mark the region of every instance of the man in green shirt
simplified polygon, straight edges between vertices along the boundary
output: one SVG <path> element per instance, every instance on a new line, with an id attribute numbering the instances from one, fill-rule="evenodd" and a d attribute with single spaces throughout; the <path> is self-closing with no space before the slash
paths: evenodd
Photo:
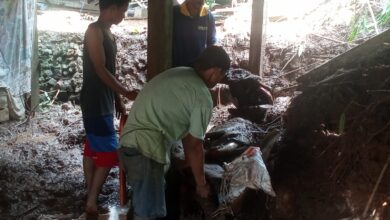
<path id="1" fill-rule="evenodd" d="M 166 216 L 164 188 L 164 179 L 165 169 L 170 162 L 170 143 L 181 140 L 183 144 L 186 161 L 191 168 L 197 186 L 196 190 L 198 195 L 203 198 L 207 197 L 209 193 L 209 187 L 206 182 L 203 165 L 204 161 L 203 139 L 211 116 L 213 105 L 209 89 L 213 87 L 224 78 L 226 72 L 230 66 L 230 58 L 222 47 L 212 46 L 203 51 L 190 67 L 179 67 L 170 69 L 158 75 L 146 84 L 135 100 L 120 138 L 119 160 L 122 167 L 126 171 L 128 183 L 133 189 L 134 219 L 153 219 Z"/>

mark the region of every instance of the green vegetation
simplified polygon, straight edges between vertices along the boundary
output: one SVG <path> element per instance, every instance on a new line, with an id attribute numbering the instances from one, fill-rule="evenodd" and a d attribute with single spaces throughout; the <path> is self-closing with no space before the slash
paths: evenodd
<path id="1" fill-rule="evenodd" d="M 390 24 L 390 0 L 386 0 L 382 10 L 376 10 L 381 12 L 377 15 L 375 15 L 375 21 L 373 19 L 369 12 L 371 5 L 368 5 L 366 1 L 362 3 L 359 1 L 354 2 L 356 8 L 358 8 L 355 14 L 355 18 L 354 18 L 352 26 L 351 31 L 348 37 L 348 41 L 352 41 L 356 39 L 359 34 L 369 34 L 375 32 L 375 22 L 378 24 L 378 29 L 382 29 L 386 27 Z"/>
<path id="2" fill-rule="evenodd" d="M 205 0 L 205 2 L 208 7 L 208 8 L 212 9 L 213 5 L 214 7 L 215 1 L 216 0 Z"/>
<path id="3" fill-rule="evenodd" d="M 377 18 L 378 24 L 382 26 L 387 26 L 385 25 L 389 24 L 390 18 L 390 0 L 387 0 L 386 4 L 380 15 Z"/>

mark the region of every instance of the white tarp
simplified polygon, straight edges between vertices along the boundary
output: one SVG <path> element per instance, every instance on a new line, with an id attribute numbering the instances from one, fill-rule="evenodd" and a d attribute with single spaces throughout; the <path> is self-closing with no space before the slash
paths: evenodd
<path id="1" fill-rule="evenodd" d="M 31 91 L 31 71 L 33 51 L 35 24 L 36 0 L 1 0 L 0 3 L 0 85 L 0 121 L 4 121 L 10 119 L 19 119 L 24 117 L 23 95 Z"/>

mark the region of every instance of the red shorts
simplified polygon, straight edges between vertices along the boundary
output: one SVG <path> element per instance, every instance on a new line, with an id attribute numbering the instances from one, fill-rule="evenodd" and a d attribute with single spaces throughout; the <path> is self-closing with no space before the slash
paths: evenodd
<path id="1" fill-rule="evenodd" d="M 119 162 L 118 157 L 118 155 L 116 151 L 112 152 L 96 152 L 92 150 L 88 141 L 86 137 L 84 140 L 84 150 L 83 155 L 86 157 L 90 157 L 93 159 L 95 167 L 111 167 L 118 166 Z"/>

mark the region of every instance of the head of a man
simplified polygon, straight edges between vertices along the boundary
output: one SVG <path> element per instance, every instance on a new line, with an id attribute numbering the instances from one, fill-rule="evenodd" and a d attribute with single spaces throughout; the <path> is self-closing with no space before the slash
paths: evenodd
<path id="1" fill-rule="evenodd" d="M 127 11 L 130 0 L 99 0 L 99 8 L 101 13 L 103 12 L 107 14 L 109 14 L 110 19 L 113 24 L 118 24 L 124 19 L 126 11 Z"/>
<path id="2" fill-rule="evenodd" d="M 229 56 L 223 48 L 219 46 L 210 46 L 203 51 L 195 60 L 192 64 L 192 66 L 202 79 L 209 88 L 213 87 L 224 79 L 226 75 L 226 73 L 230 67 L 230 60 Z"/>
<path id="3" fill-rule="evenodd" d="M 185 3 L 192 16 L 197 15 L 199 15 L 202 8 L 205 3 L 205 0 L 186 0 Z"/>

